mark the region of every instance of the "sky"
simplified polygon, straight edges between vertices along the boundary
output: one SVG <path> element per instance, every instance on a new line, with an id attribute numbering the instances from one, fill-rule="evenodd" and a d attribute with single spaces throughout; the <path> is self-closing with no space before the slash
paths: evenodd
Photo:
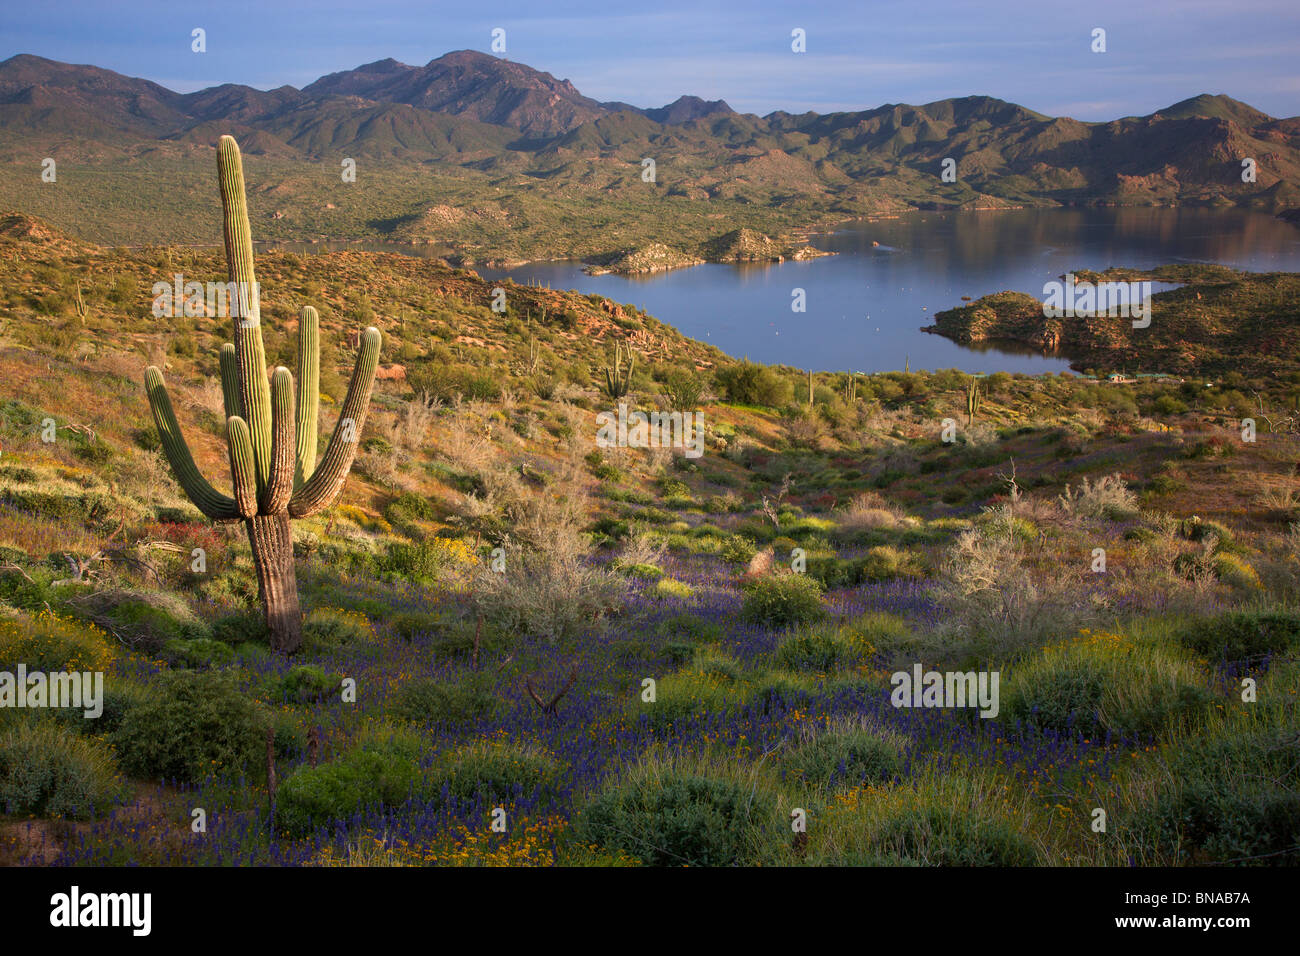
<path id="1" fill-rule="evenodd" d="M 104 67 L 185 93 L 229 81 L 266 89 L 286 84 L 302 87 L 323 75 L 389 57 L 417 66 L 458 48 L 490 52 L 494 28 L 505 30 L 505 57 L 569 80 L 586 96 L 654 108 L 685 94 L 723 100 L 741 112 L 861 110 L 889 103 L 922 103 L 954 96 L 988 94 L 1051 115 L 1098 121 L 1147 113 L 1200 93 L 1224 93 L 1277 117 L 1300 115 L 1300 3 L 1295 0 L 1127 0 L 1084 3 L 932 0 L 680 2 L 676 0 L 525 0 L 521 2 L 418 0 L 229 0 L 185 3 L 178 0 L 90 0 L 34 3 L 0 0 L 0 60 L 21 52 Z M 206 53 L 191 51 L 193 29 L 206 31 Z M 806 53 L 791 51 L 794 29 L 804 30 Z M 1104 29 L 1106 52 L 1093 52 L 1093 30 Z"/>

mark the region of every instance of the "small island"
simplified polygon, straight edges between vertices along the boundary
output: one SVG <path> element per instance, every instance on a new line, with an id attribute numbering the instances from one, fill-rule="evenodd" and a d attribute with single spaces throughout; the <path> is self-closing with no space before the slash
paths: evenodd
<path id="1" fill-rule="evenodd" d="M 788 260 L 800 261 L 834 254 L 791 240 L 777 240 L 755 230 L 740 228 L 706 241 L 695 252 L 686 252 L 661 243 L 651 243 L 596 259 L 583 270 L 590 275 L 620 274 L 625 275 L 646 274 L 710 262 L 719 263 L 779 263 Z"/>

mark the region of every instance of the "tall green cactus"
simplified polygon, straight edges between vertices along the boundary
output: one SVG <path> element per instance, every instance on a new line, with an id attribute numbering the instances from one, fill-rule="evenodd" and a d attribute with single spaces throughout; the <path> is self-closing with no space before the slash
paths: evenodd
<path id="1" fill-rule="evenodd" d="M 217 156 L 224 222 L 224 241 L 233 300 L 234 342 L 224 344 L 219 354 L 233 497 L 216 490 L 199 471 L 180 430 L 159 369 L 152 366 L 145 371 L 146 392 L 165 453 L 181 487 L 203 514 L 215 521 L 243 520 L 250 541 L 259 588 L 273 649 L 286 654 L 297 651 L 303 637 L 289 520 L 316 514 L 334 502 L 350 470 L 365 419 L 378 363 L 381 335 L 373 326 L 365 331 L 338 422 L 321 460 L 317 463 L 319 388 L 319 316 L 309 305 L 300 312 L 297 378 L 281 366 L 268 377 L 260 324 L 260 310 L 240 151 L 233 137 L 222 136 Z"/>
<path id="2" fill-rule="evenodd" d="M 605 368 L 605 377 L 606 381 L 605 392 L 612 399 L 620 399 L 628 394 L 634 366 L 634 354 L 630 347 L 624 351 L 621 345 L 616 342 L 613 364 Z M 626 354 L 627 364 L 626 372 L 622 370 L 622 358 Z"/>
<path id="3" fill-rule="evenodd" d="M 981 407 L 982 399 L 980 390 L 976 379 L 972 377 L 968 385 L 967 394 L 968 427 L 972 425 L 976 415 Z"/>

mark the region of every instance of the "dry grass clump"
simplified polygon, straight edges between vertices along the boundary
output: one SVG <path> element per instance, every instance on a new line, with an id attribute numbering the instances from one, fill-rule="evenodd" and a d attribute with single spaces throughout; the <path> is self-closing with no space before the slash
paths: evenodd
<path id="1" fill-rule="evenodd" d="M 836 516 L 840 529 L 849 532 L 878 529 L 892 530 L 902 524 L 904 516 L 901 510 L 890 504 L 878 492 L 868 491 L 855 496 Z"/>

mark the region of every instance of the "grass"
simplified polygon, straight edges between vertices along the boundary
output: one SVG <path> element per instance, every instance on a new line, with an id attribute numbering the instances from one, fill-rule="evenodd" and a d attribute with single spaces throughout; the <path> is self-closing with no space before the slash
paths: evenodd
<path id="1" fill-rule="evenodd" d="M 0 335 L 0 669 L 97 669 L 105 674 L 104 716 L 92 721 L 0 708 L 0 734 L 27 763 L 0 764 L 0 792 L 14 795 L 1 827 L 35 816 L 78 818 L 54 843 L 60 862 L 273 863 L 312 865 L 825 865 L 1110 865 L 1289 860 L 1281 835 L 1294 825 L 1286 734 L 1294 733 L 1300 542 L 1287 501 L 1300 444 L 1281 430 L 1241 443 L 1237 407 L 1254 386 L 1275 406 L 1300 377 L 1114 389 L 1063 376 L 990 376 L 982 420 L 951 447 L 936 440 L 943 417 L 963 419 L 965 376 L 949 370 L 858 376 L 856 402 L 845 398 L 843 376 L 817 372 L 811 409 L 804 373 L 775 366 L 718 378 L 732 360 L 623 307 L 660 345 L 638 358 L 633 399 L 651 403 L 670 374 L 697 376 L 710 434 L 698 463 L 664 451 L 594 447 L 600 367 L 623 327 L 602 299 L 513 286 L 507 315 L 491 312 L 485 283 L 463 269 L 362 254 L 261 256 L 272 358 L 288 347 L 289 302 L 310 298 L 322 309 L 327 370 L 349 366 L 345 334 L 369 313 L 387 316 L 385 361 L 404 364 L 408 378 L 381 381 L 361 442 L 368 464 L 350 476 L 339 506 L 294 526 L 306 645 L 288 662 L 269 653 L 251 557 L 239 528 L 202 523 L 158 461 L 138 377 L 143 363 L 162 360 L 200 467 L 220 485 L 229 468 L 211 383 L 224 324 L 203 316 L 167 327 L 134 321 L 145 280 L 162 268 L 220 274 L 208 250 L 109 250 L 0 241 L 19 261 L 0 281 L 14 317 Z M 1001 673 L 1000 716 L 890 706 L 889 674 L 915 666 Z M 223 824 L 200 843 L 173 838 L 198 805 Z M 730 383 L 782 401 L 784 380 L 799 408 L 721 401 Z M 84 327 L 53 297 L 81 281 L 91 308 Z M 1108 808 L 1116 840 L 1091 841 L 1086 823 L 1096 806 Z M 279 786 L 276 831 L 267 826 L 268 737 Z M 58 425 L 53 444 L 39 437 L 45 417 Z M 792 829 L 792 811 L 804 811 L 806 837 Z"/>

